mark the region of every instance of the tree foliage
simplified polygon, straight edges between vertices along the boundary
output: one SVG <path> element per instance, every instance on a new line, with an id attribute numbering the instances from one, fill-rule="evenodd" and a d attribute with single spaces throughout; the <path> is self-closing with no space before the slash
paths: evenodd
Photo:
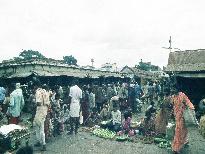
<path id="1" fill-rule="evenodd" d="M 158 66 L 152 65 L 151 62 L 143 62 L 142 59 L 140 63 L 139 61 L 139 65 L 136 65 L 134 66 L 141 70 L 148 71 L 159 71 L 162 69 Z"/>
<path id="2" fill-rule="evenodd" d="M 64 56 L 63 58 L 64 62 L 70 65 L 77 65 L 77 59 L 71 55 L 69 56 Z"/>
<path id="3" fill-rule="evenodd" d="M 141 61 L 141 63 L 140 61 L 138 66 L 137 64 L 137 68 L 141 70 L 148 71 L 152 70 L 151 69 L 151 63 L 146 63 Z"/>
<path id="4" fill-rule="evenodd" d="M 42 59 L 47 58 L 38 51 L 28 50 L 23 50 L 19 55 L 19 57 L 22 57 L 23 59 L 28 60 L 34 58 Z"/>

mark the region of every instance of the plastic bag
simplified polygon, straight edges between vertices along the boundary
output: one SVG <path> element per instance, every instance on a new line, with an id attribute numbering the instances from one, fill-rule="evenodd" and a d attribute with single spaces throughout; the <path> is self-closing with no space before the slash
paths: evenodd
<path id="1" fill-rule="evenodd" d="M 185 108 L 187 109 L 185 109 L 183 114 L 185 122 L 186 127 L 188 127 L 190 125 L 198 125 L 198 122 L 195 115 L 195 111 L 190 109 L 187 107 Z"/>
<path id="2" fill-rule="evenodd" d="M 83 124 L 83 117 L 82 112 L 80 112 L 80 116 L 79 121 L 80 124 Z"/>

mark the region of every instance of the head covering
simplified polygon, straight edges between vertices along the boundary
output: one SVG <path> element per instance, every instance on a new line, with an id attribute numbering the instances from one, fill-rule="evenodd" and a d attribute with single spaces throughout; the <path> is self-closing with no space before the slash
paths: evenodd
<path id="1" fill-rule="evenodd" d="M 16 89 L 20 89 L 21 86 L 20 83 L 16 83 Z"/>
<path id="2" fill-rule="evenodd" d="M 205 105 L 205 99 L 202 100 Z"/>
<path id="3" fill-rule="evenodd" d="M 119 99 L 119 97 L 117 96 L 113 96 L 111 99 L 111 101 L 118 101 Z"/>

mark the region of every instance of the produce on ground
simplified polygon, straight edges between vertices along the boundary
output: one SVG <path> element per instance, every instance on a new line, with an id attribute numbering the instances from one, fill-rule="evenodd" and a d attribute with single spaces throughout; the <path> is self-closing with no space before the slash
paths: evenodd
<path id="1" fill-rule="evenodd" d="M 122 135 L 124 136 L 117 136 L 116 139 L 118 141 L 125 141 L 129 139 L 130 138 L 126 135 Z"/>
<path id="2" fill-rule="evenodd" d="M 158 146 L 158 147 L 163 148 L 171 149 L 169 148 L 171 148 L 171 142 L 169 140 L 162 138 L 154 138 L 154 142 L 159 145 Z"/>
<path id="3" fill-rule="evenodd" d="M 93 133 L 95 135 L 102 138 L 109 139 L 113 139 L 115 137 L 116 133 L 111 131 L 107 129 L 98 128 L 94 130 Z"/>

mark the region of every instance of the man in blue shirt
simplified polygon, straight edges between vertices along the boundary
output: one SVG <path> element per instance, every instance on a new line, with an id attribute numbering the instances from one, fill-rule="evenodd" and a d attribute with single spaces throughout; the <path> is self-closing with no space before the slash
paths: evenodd
<path id="1" fill-rule="evenodd" d="M 21 114 L 21 112 L 24 106 L 24 99 L 23 95 L 22 90 L 20 87 L 20 83 L 16 83 L 16 88 L 10 95 L 10 102 L 9 107 L 7 113 L 10 117 L 9 118 L 9 124 L 18 124 L 19 122 L 19 118 Z"/>
<path id="2" fill-rule="evenodd" d="M 2 105 L 4 101 L 6 92 L 5 88 L 2 86 L 0 86 L 0 113 L 2 109 Z"/>

